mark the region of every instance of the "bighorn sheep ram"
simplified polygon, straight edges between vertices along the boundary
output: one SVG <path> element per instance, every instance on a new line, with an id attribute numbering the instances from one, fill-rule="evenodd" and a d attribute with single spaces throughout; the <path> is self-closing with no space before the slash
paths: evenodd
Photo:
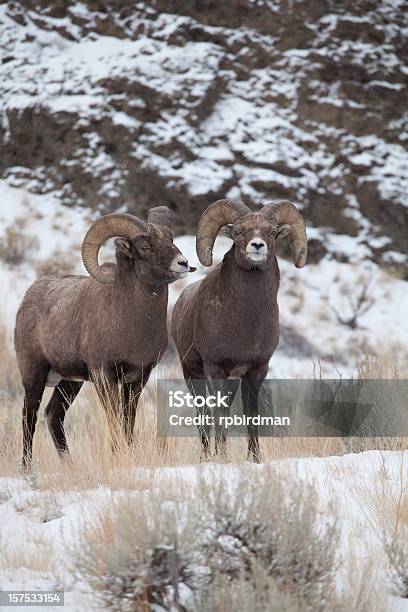
<path id="1" fill-rule="evenodd" d="M 285 236 L 289 237 L 294 265 L 299 268 L 305 264 L 307 252 L 306 230 L 302 215 L 290 201 L 280 201 L 267 204 L 258 212 L 252 212 L 243 202 L 224 199 L 211 204 L 202 215 L 197 228 L 197 252 L 200 262 L 205 266 L 211 266 L 213 245 L 220 228 L 227 226 L 224 231 L 232 238 L 233 244 L 220 263 L 201 281 L 189 285 L 180 296 L 174 308 L 172 318 L 172 334 L 181 360 L 184 376 L 191 392 L 197 395 L 205 392 L 206 381 L 212 392 L 226 390 L 225 379 L 236 379 L 235 390 L 231 392 L 229 406 L 241 380 L 241 392 L 244 412 L 248 417 L 257 413 L 259 389 L 266 376 L 269 361 L 277 346 L 279 338 L 279 313 L 277 299 L 280 278 L 278 265 L 274 252 L 275 241 Z M 248 425 L 248 457 L 260 462 L 258 434 L 256 426 Z M 215 418 L 215 437 L 216 451 L 225 453 L 226 431 Z M 209 456 L 210 427 L 199 427 L 204 455 Z"/>
<path id="2" fill-rule="evenodd" d="M 31 464 L 33 439 L 39 406 L 46 385 L 56 387 L 45 411 L 47 422 L 56 448 L 60 455 L 69 452 L 64 430 L 64 415 L 86 380 L 97 381 L 100 374 L 107 378 L 109 389 L 118 389 L 122 382 L 123 426 L 127 441 L 131 442 L 137 404 L 140 393 L 147 382 L 152 369 L 160 358 L 167 346 L 167 331 L 166 320 L 168 296 L 168 284 L 184 276 L 190 271 L 187 260 L 173 243 L 170 210 L 166 207 L 156 207 L 149 211 L 147 223 L 130 214 L 113 214 L 102 217 L 89 228 L 82 245 L 82 256 L 85 267 L 91 276 L 76 276 L 50 275 L 36 280 L 26 293 L 17 314 L 15 333 L 15 347 L 25 393 L 23 412 L 23 466 L 26 470 Z M 98 254 L 103 243 L 115 236 L 116 264 L 98 265 Z M 97 384 L 102 403 L 106 406 L 107 396 Z"/>

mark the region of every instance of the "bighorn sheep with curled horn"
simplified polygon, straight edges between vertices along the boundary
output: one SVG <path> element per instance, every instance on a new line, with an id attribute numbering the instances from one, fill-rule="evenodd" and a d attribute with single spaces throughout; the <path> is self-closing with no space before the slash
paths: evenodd
<path id="1" fill-rule="evenodd" d="M 259 389 L 267 373 L 269 361 L 277 346 L 279 338 L 279 313 L 277 299 L 280 278 L 278 265 L 274 252 L 275 241 L 288 235 L 294 264 L 298 269 L 305 265 L 307 253 L 307 241 L 305 225 L 302 216 L 293 203 L 286 201 L 274 202 L 266 205 L 258 212 L 252 212 L 243 202 L 224 199 L 211 204 L 202 215 L 197 228 L 197 252 L 200 262 L 205 266 L 211 266 L 213 245 L 220 229 L 226 225 L 225 231 L 233 239 L 233 245 L 222 261 L 201 281 L 189 285 L 180 296 L 174 308 L 172 318 L 172 334 L 181 360 L 184 376 L 192 394 L 199 395 L 205 393 L 206 381 L 212 392 L 225 390 L 225 379 L 236 379 L 230 399 L 229 406 L 241 380 L 241 391 L 244 412 L 248 417 L 257 413 Z M 260 462 L 258 434 L 256 426 L 248 426 L 248 457 Z M 225 453 L 225 430 L 215 418 L 215 438 L 216 450 Z M 204 455 L 209 456 L 210 427 L 199 427 Z"/>
<path id="2" fill-rule="evenodd" d="M 173 243 L 170 210 L 166 207 L 156 207 L 149 211 L 147 223 L 135 216 L 128 214 L 113 214 L 102 217 L 89 228 L 82 245 L 83 262 L 90 276 L 75 276 L 51 275 L 38 279 L 27 291 L 17 314 L 15 333 L 15 347 L 25 393 L 23 412 L 23 466 L 26 470 L 31 464 L 33 439 L 38 411 L 45 386 L 56 386 L 45 411 L 47 422 L 56 448 L 60 455 L 69 452 L 64 430 L 64 415 L 87 379 L 96 382 L 102 373 L 111 389 L 118 389 L 122 383 L 123 415 L 123 428 L 127 441 L 131 442 L 135 416 L 139 395 L 147 382 L 152 369 L 160 358 L 167 346 L 167 330 L 166 321 L 169 283 L 183 277 L 190 271 L 187 260 Z M 98 265 L 98 254 L 103 243 L 115 236 L 116 264 Z M 108 398 L 101 388 L 96 385 L 105 406 Z"/>

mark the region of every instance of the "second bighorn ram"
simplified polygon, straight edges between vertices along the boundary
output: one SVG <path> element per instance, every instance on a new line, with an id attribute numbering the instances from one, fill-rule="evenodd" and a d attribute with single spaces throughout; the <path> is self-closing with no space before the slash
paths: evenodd
<path id="1" fill-rule="evenodd" d="M 117 388 L 122 382 L 123 416 L 124 433 L 130 443 L 139 395 L 148 380 L 151 371 L 167 347 L 167 320 L 168 284 L 186 275 L 189 269 L 187 260 L 173 243 L 169 208 L 157 207 L 149 210 L 148 223 L 130 214 L 112 214 L 103 217 L 92 225 L 83 240 L 82 249 L 83 262 L 90 276 L 74 276 L 52 275 L 38 279 L 27 291 L 17 314 L 15 333 L 15 347 L 25 393 L 23 412 L 23 467 L 30 468 L 33 438 L 40 402 L 46 385 L 56 387 L 45 411 L 47 422 L 57 450 L 61 455 L 68 451 L 64 428 L 65 414 L 86 380 L 97 381 L 101 373 L 108 384 L 97 386 L 103 404 L 107 402 L 106 387 Z M 98 254 L 103 243 L 115 236 L 117 266 L 110 264 L 99 267 Z"/>
<path id="2" fill-rule="evenodd" d="M 212 392 L 225 391 L 225 379 L 236 379 L 235 393 L 240 381 L 244 413 L 249 417 L 257 413 L 259 389 L 267 374 L 269 361 L 277 346 L 279 338 L 279 313 L 277 299 L 280 278 L 278 265 L 274 252 L 274 245 L 278 239 L 288 235 L 294 264 L 298 269 L 306 263 L 307 241 L 305 225 L 301 214 L 292 202 L 280 201 L 265 205 L 259 212 L 252 212 L 243 202 L 224 199 L 211 204 L 202 215 L 197 228 L 197 252 L 200 262 L 205 266 L 211 266 L 213 246 L 219 230 L 225 226 L 234 243 L 221 262 L 202 281 L 191 284 L 183 291 L 174 308 L 172 319 L 172 332 L 182 364 L 184 377 L 194 395 L 204 394 L 206 380 Z M 258 434 L 256 426 L 248 425 L 248 456 L 260 461 Z M 216 450 L 225 453 L 226 431 L 215 418 L 215 438 Z M 202 426 L 200 431 L 204 455 L 209 456 L 210 427 Z"/>

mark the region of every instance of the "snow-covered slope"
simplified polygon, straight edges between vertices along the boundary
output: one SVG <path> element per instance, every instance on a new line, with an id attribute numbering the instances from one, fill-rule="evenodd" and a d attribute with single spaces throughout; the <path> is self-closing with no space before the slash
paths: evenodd
<path id="1" fill-rule="evenodd" d="M 54 255 L 59 269 L 82 271 L 79 248 L 86 225 L 98 212 L 127 209 L 142 216 L 151 205 L 166 204 L 177 212 L 180 245 L 193 262 L 195 257 L 192 235 L 202 209 L 219 196 L 240 197 L 253 206 L 280 197 L 291 198 L 300 205 L 307 221 L 309 240 L 308 266 L 297 272 L 288 261 L 288 244 L 282 246 L 280 303 L 282 328 L 281 342 L 270 368 L 274 376 L 309 376 L 322 368 L 322 374 L 351 373 L 367 351 L 407 360 L 407 280 L 408 172 L 406 95 L 408 76 L 407 46 L 408 20 L 401 1 L 357 2 L 256 1 L 240 0 L 231 4 L 160 0 L 136 3 L 81 2 L 64 3 L 23 0 L 0 5 L 1 50 L 0 90 L 0 240 L 17 241 L 19 233 L 26 252 L 18 263 L 1 260 L 2 308 L 11 327 L 20 295 L 37 275 L 49 270 Z M 172 304 L 184 283 L 177 283 L 171 290 Z M 219 239 L 218 258 L 222 256 L 225 240 Z M 189 281 L 205 273 L 201 268 Z M 9 228 L 16 222 L 16 234 Z"/>
<path id="2" fill-rule="evenodd" d="M 309 224 L 315 227 L 310 258 L 317 262 L 327 250 L 341 260 L 348 260 L 350 249 L 406 274 L 402 259 L 406 251 L 408 173 L 406 91 L 408 76 L 407 45 L 408 19 L 401 0 L 373 2 L 239 1 L 226 8 L 222 4 L 161 0 L 136 3 L 60 3 L 23 0 L 0 6 L 2 61 L 0 68 L 0 170 L 11 184 L 42 193 L 54 192 L 65 203 L 113 209 L 124 204 L 139 212 L 156 202 L 169 203 L 179 214 L 179 225 L 191 232 L 203 207 L 218 196 L 241 197 L 254 205 L 278 197 L 291 197 L 302 206 Z M 350 241 L 331 239 L 338 234 L 352 236 Z"/>
<path id="3" fill-rule="evenodd" d="M 376 353 L 403 366 L 407 365 L 408 321 L 405 315 L 408 309 L 407 282 L 394 277 L 371 261 L 359 262 L 351 257 L 349 262 L 341 263 L 327 257 L 298 271 L 286 260 L 280 257 L 281 281 L 279 299 L 281 326 L 280 344 L 270 363 L 270 376 L 282 378 L 324 376 L 351 376 L 367 353 Z M 52 271 L 84 273 L 80 252 L 81 241 L 92 218 L 88 209 L 63 206 L 55 195 L 33 195 L 20 188 L 12 188 L 4 181 L 0 181 L 0 199 L 3 205 L 0 211 L 0 246 L 4 244 L 10 228 L 15 231 L 10 242 L 10 246 L 22 244 L 21 262 L 17 264 L 0 262 L 0 282 L 3 290 L 0 302 L 0 318 L 5 320 L 11 332 L 18 304 L 29 285 L 37 276 Z M 200 265 L 195 252 L 195 240 L 193 236 L 178 236 L 175 241 L 192 265 L 199 267 L 197 272 L 170 286 L 170 310 L 186 283 L 201 279 L 208 271 Z M 219 237 L 215 244 L 214 263 L 219 262 L 232 243 L 227 238 Z M 102 252 L 101 260 L 113 260 L 113 250 L 110 243 Z M 365 288 L 366 293 L 354 327 L 352 319 Z"/>

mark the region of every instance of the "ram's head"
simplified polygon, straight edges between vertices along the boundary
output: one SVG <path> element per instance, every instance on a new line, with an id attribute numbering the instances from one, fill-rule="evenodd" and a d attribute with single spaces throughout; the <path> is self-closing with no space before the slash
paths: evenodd
<path id="1" fill-rule="evenodd" d="M 133 274 L 142 282 L 149 285 L 158 285 L 167 284 L 184 277 L 188 273 L 196 269 L 189 267 L 187 260 L 173 243 L 172 220 L 170 211 L 167 207 L 161 206 L 149 210 L 147 223 L 135 216 L 128 214 L 115 214 L 107 215 L 98 220 L 89 228 L 82 245 L 82 256 L 85 267 L 91 276 L 101 283 L 105 284 L 112 283 L 117 277 L 113 276 L 110 270 L 99 266 L 98 259 L 98 254 L 101 247 L 109 238 L 115 237 L 116 255 L 119 273 Z"/>
<path id="2" fill-rule="evenodd" d="M 293 263 L 298 268 L 303 267 L 306 261 L 307 253 L 307 240 L 305 224 L 302 216 L 293 203 L 286 201 L 273 202 L 264 206 L 259 212 L 252 212 L 246 205 L 239 201 L 225 199 L 216 201 L 208 207 L 202 215 L 197 230 L 197 253 L 201 263 L 209 267 L 212 263 L 212 253 L 215 240 L 220 229 L 224 227 L 224 233 L 232 239 L 235 245 L 235 255 L 238 265 L 247 269 L 261 269 L 267 266 L 273 253 L 276 241 L 287 236 L 291 246 Z"/>

